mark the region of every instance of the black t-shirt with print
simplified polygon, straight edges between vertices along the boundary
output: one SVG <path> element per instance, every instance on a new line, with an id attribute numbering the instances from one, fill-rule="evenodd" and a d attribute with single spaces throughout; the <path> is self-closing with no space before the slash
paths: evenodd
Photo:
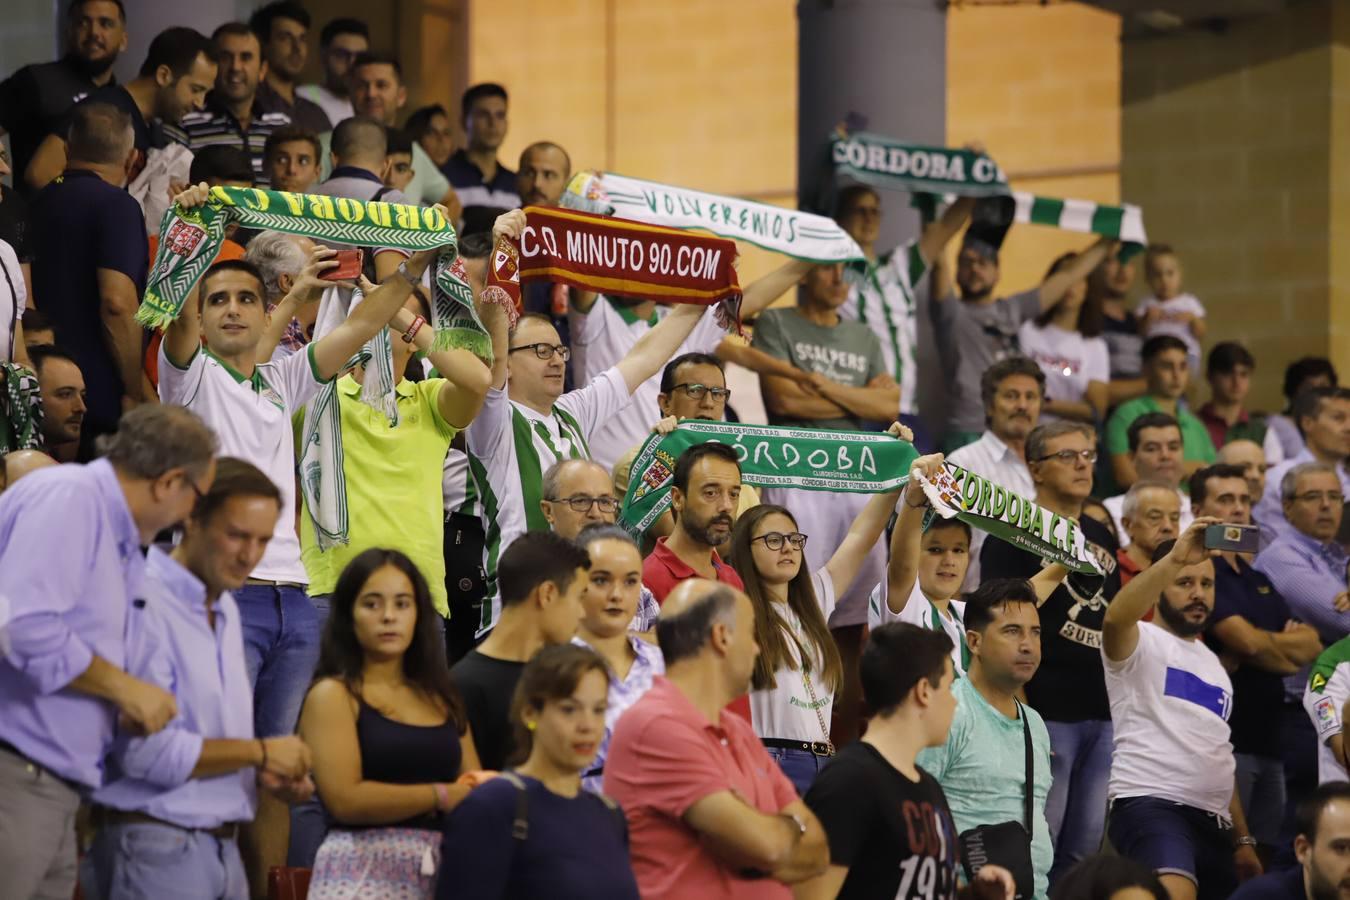
<path id="1" fill-rule="evenodd" d="M 1101 629 L 1107 606 L 1121 587 L 1116 554 L 1118 543 L 1108 529 L 1086 515 L 1077 519 L 1087 549 L 1106 576 L 1071 573 L 1039 609 L 1042 632 L 1040 669 L 1026 687 L 1027 700 L 1046 720 L 1068 722 L 1110 719 L 1110 709 L 1105 686 L 1101 653 Z M 1006 541 L 992 538 L 986 540 L 980 555 L 982 579 L 999 577 L 1030 578 L 1051 562 Z"/>
<path id="2" fill-rule="evenodd" d="M 957 895 L 957 868 L 959 849 L 954 821 L 939 782 L 920 768 L 917 783 L 890 765 L 872 745 L 858 741 L 844 748 L 817 776 L 804 800 L 820 820 L 829 840 L 831 864 L 850 869 L 838 897 L 842 900 L 885 897 L 900 900 L 953 900 Z"/>

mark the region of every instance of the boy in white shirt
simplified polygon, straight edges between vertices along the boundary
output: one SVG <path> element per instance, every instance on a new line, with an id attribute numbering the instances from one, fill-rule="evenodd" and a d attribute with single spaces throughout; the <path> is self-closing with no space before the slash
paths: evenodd
<path id="1" fill-rule="evenodd" d="M 1170 244 L 1154 244 L 1149 246 L 1145 258 L 1145 276 L 1153 294 L 1141 301 L 1136 311 L 1145 339 L 1161 334 L 1173 335 L 1186 343 L 1188 360 L 1192 373 L 1200 372 L 1200 342 L 1206 334 L 1206 313 L 1202 304 L 1194 295 L 1184 292 L 1182 264 Z"/>
<path id="2" fill-rule="evenodd" d="M 1114 728 L 1114 749 L 1110 781 L 1109 839 L 1119 853 L 1156 871 L 1173 899 L 1227 898 L 1242 880 L 1262 872 L 1235 787 L 1235 769 L 1228 720 L 1232 707 L 1232 682 L 1217 655 L 1200 640 L 1214 609 L 1214 564 L 1203 542 L 1204 530 L 1215 519 L 1198 519 L 1175 541 L 1159 545 L 1152 564 L 1123 587 L 1108 607 L 1102 627 L 1102 654 Z M 1157 611 L 1152 622 L 1140 621 L 1151 608 Z"/>

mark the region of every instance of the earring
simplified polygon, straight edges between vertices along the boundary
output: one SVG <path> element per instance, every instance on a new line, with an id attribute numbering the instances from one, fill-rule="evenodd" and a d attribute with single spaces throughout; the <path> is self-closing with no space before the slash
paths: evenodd
<path id="1" fill-rule="evenodd" d="M 524 723 L 527 730 L 531 732 L 536 731 L 537 727 L 537 722 L 533 720 L 528 720 Z"/>

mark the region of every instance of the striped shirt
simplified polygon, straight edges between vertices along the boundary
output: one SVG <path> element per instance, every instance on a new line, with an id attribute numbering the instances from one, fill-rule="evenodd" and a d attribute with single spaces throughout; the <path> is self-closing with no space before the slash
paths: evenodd
<path id="1" fill-rule="evenodd" d="M 915 354 L 918 339 L 915 289 L 928 269 L 916 242 L 909 242 L 879 257 L 875 263 L 861 261 L 845 265 L 845 278 L 850 287 L 848 297 L 840 311 L 841 318 L 856 320 L 869 327 L 880 339 L 887 368 L 900 387 L 900 414 L 917 414 L 917 372 Z"/>
<path id="2" fill-rule="evenodd" d="M 550 530 L 541 508 L 543 473 L 560 459 L 591 459 L 588 438 L 632 401 L 623 375 L 615 367 L 600 374 L 584 388 L 561 395 L 547 416 L 509 398 L 506 389 L 489 389 L 482 409 L 466 430 L 469 471 L 479 496 L 485 533 L 484 568 L 492 604 L 484 604 L 480 635 L 493 627 L 501 610 L 496 575 L 500 552 L 527 530 Z"/>
<path id="3" fill-rule="evenodd" d="M 208 96 L 204 110 L 191 112 L 185 115 L 178 126 L 164 125 L 165 132 L 173 140 L 188 147 L 194 154 L 208 147 L 221 146 L 236 147 L 249 153 L 256 185 L 264 186 L 268 183 L 263 168 L 263 154 L 266 141 L 273 131 L 291 125 L 291 117 L 283 112 L 263 112 L 256 101 L 252 106 L 247 131 L 213 91 Z"/>

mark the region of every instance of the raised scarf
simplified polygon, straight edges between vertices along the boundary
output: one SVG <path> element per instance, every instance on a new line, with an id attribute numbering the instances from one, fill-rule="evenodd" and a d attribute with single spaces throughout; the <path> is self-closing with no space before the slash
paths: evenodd
<path id="1" fill-rule="evenodd" d="M 644 534 L 669 506 L 675 466 L 681 452 L 711 440 L 732 446 L 739 458 L 743 483 L 759 486 L 856 493 L 878 493 L 897 489 L 907 483 L 909 467 L 918 454 L 911 444 L 881 433 L 827 431 L 687 420 L 668 435 L 652 434 L 641 447 L 633 463 L 619 519 L 636 535 Z M 956 517 L 989 534 L 1055 560 L 1076 571 L 1099 573 L 1075 524 L 983 478 L 947 462 L 947 473 L 934 484 L 924 483 L 924 490 L 937 515 Z"/>
<path id="2" fill-rule="evenodd" d="M 573 177 L 561 201 L 564 207 L 681 229 L 700 229 L 732 240 L 743 241 L 796 258 L 826 263 L 864 259 L 860 247 L 835 221 L 820 215 L 732 197 L 723 196 L 607 173 L 583 171 Z"/>
<path id="3" fill-rule="evenodd" d="M 458 251 L 454 229 L 437 208 L 249 188 L 212 187 L 208 202 L 187 211 L 175 204 L 166 212 L 161 225 L 159 247 L 136 320 L 149 327 L 162 328 L 177 318 L 196 284 L 217 255 L 227 225 L 235 222 L 245 227 L 279 231 L 342 244 L 396 248 L 411 251 L 439 249 L 433 280 L 432 323 L 436 330 L 436 349 L 464 348 L 484 358 L 491 358 L 490 340 L 474 310 L 471 286 L 451 272 Z"/>
<path id="4" fill-rule="evenodd" d="M 1112 206 L 1091 201 L 1042 197 L 1016 191 L 1013 195 L 1016 205 L 1014 222 L 1048 226 L 1070 231 L 1114 238 L 1121 242 L 1120 259 L 1126 260 L 1141 252 L 1148 243 L 1140 207 L 1132 205 Z"/>
<path id="5" fill-rule="evenodd" d="M 866 132 L 846 133 L 837 130 L 830 139 L 830 156 L 835 172 L 877 187 L 918 193 L 949 194 L 980 197 L 1010 194 L 1005 174 L 991 157 L 968 150 L 909 144 Z"/>
<path id="6" fill-rule="evenodd" d="M 957 518 L 995 537 L 1060 564 L 1073 571 L 1101 575 L 1101 571 L 1086 548 L 1084 538 L 1075 521 L 1058 515 L 986 478 L 947 461 L 943 473 L 931 481 L 919 475 L 921 485 L 935 515 L 945 518 Z"/>

